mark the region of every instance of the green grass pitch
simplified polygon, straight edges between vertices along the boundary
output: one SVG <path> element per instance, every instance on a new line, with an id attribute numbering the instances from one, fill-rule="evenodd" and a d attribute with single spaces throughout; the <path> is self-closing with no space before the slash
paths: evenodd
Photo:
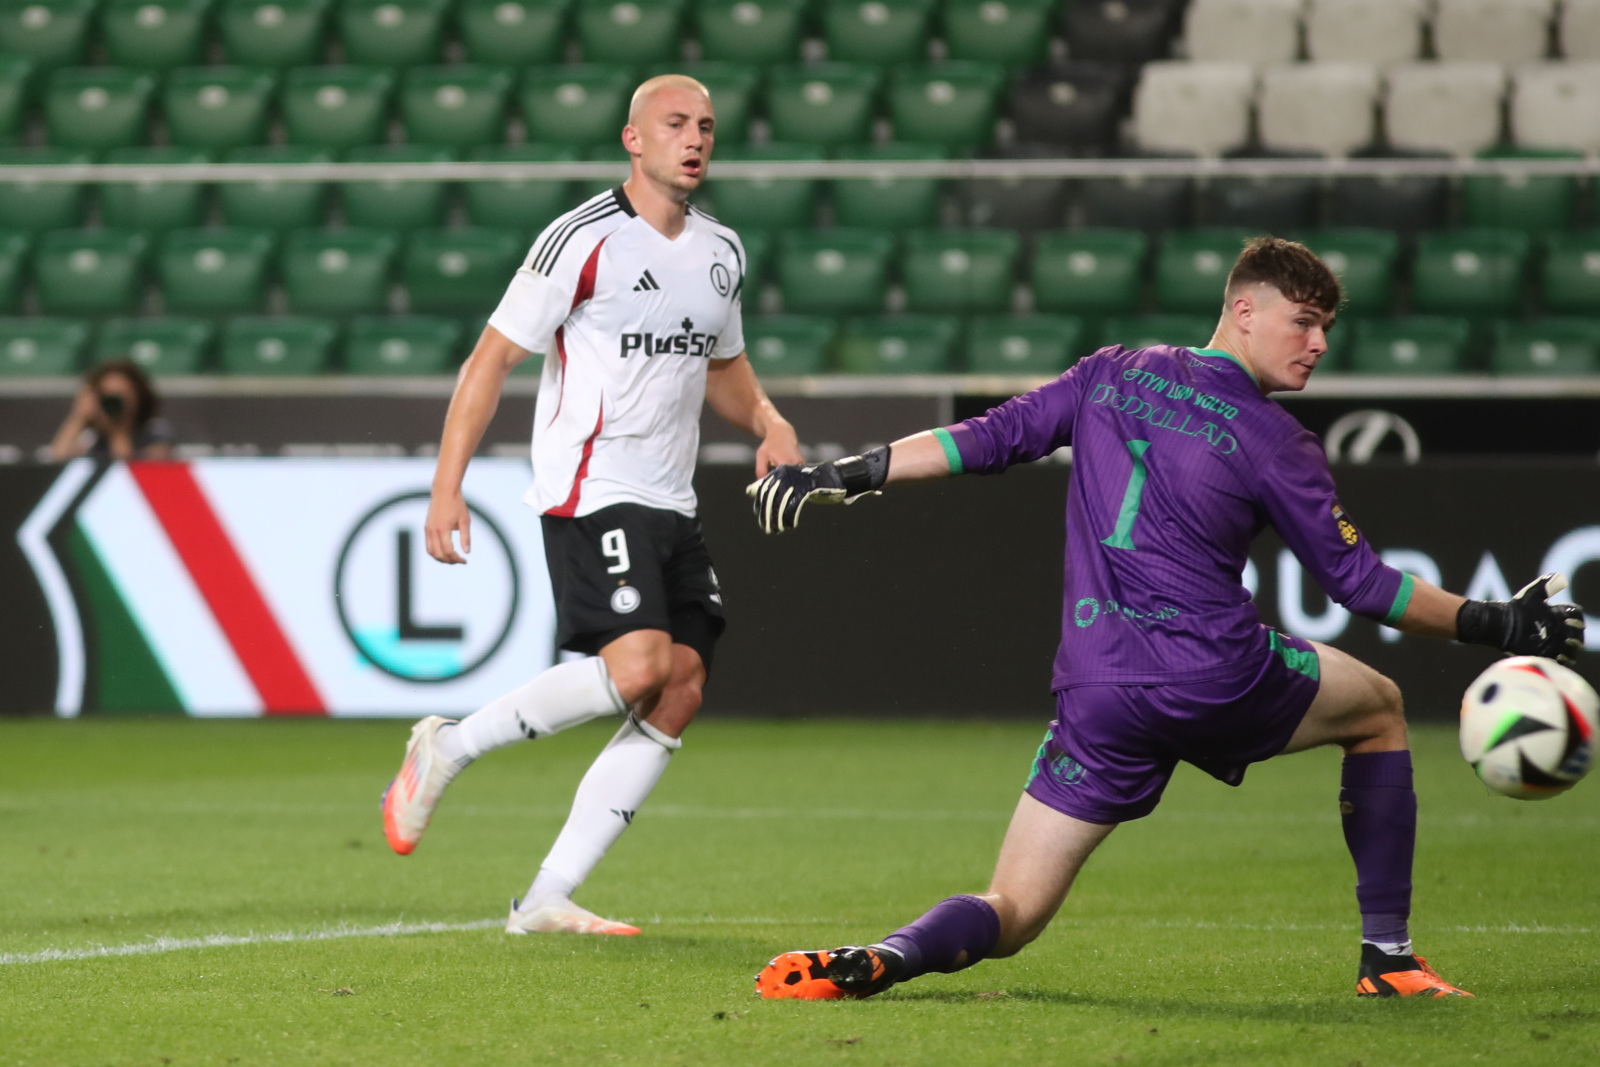
<path id="1" fill-rule="evenodd" d="M 981 889 L 1043 727 L 1017 724 L 704 722 L 691 731 L 662 786 L 578 898 L 596 911 L 642 925 L 641 938 L 506 937 L 497 926 L 559 827 L 575 784 L 609 730 L 598 724 L 490 756 L 459 779 L 415 855 L 399 859 L 383 845 L 377 798 L 400 758 L 407 725 L 397 722 L 10 721 L 0 726 L 0 1066 L 46 1064 L 1104 1064 L 1580 1064 L 1600 1062 L 1600 785 L 1535 805 L 1486 796 L 1439 727 L 1415 731 L 1421 823 L 1413 930 L 1422 953 L 1479 999 L 1442 1002 L 1362 1001 L 1353 995 L 1357 932 L 1352 869 L 1339 833 L 1337 752 L 1308 753 L 1256 767 L 1238 791 L 1183 768 L 1154 817 L 1118 830 L 1090 863 L 1055 925 L 1022 956 L 913 982 L 868 1002 L 808 1004 L 757 1000 L 751 976 L 775 952 L 877 939 L 948 894 Z M 164 950 L 93 958 L 40 958 L 97 946 Z M 393 924 L 453 924 L 454 929 L 370 936 Z M 174 948 L 170 941 L 222 935 L 232 943 Z"/>

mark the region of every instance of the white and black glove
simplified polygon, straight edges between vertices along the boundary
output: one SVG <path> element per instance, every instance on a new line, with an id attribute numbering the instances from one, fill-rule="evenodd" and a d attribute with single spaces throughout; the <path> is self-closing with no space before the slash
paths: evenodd
<path id="1" fill-rule="evenodd" d="M 1511 654 L 1553 658 L 1568 666 L 1574 665 L 1576 653 L 1584 648 L 1585 621 L 1582 609 L 1574 604 L 1549 604 L 1547 599 L 1568 587 L 1565 575 L 1550 573 L 1539 577 L 1524 587 L 1508 602 L 1467 600 L 1459 610 L 1457 618 L 1458 641 L 1488 645 Z"/>
<path id="2" fill-rule="evenodd" d="M 866 495 L 877 495 L 887 478 L 890 448 L 882 445 L 861 455 L 813 465 L 780 465 L 746 488 L 746 492 L 753 500 L 755 517 L 760 528 L 767 534 L 781 533 L 796 528 L 803 505 L 810 502 L 826 504 L 852 503 Z"/>

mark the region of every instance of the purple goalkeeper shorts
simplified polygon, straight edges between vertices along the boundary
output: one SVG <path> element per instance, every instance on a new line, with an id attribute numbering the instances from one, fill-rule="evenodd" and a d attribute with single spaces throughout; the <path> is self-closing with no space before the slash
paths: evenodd
<path id="1" fill-rule="evenodd" d="M 1035 759 L 1025 792 L 1047 806 L 1072 817 L 1094 823 L 1118 823 L 1141 818 L 1153 812 L 1179 760 L 1189 762 L 1229 785 L 1239 786 L 1249 764 L 1265 760 L 1283 751 L 1320 687 L 1317 655 L 1308 642 L 1267 629 L 1270 647 L 1257 671 L 1221 681 L 1166 685 L 1083 685 L 1057 691 L 1057 715 Z"/>

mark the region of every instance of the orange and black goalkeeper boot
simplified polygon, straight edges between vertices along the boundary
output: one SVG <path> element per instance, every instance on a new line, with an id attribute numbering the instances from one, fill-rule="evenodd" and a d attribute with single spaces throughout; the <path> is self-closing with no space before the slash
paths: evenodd
<path id="1" fill-rule="evenodd" d="M 892 953 L 873 947 L 846 946 L 830 951 L 791 951 L 775 957 L 758 974 L 755 980 L 758 993 L 765 999 L 798 999 L 815 1000 L 869 997 L 886 989 L 895 982 L 901 960 Z"/>
<path id="2" fill-rule="evenodd" d="M 1450 984 L 1428 965 L 1424 958 L 1416 955 L 1389 955 L 1375 945 L 1364 941 L 1358 974 L 1357 995 L 1365 997 L 1473 997 L 1471 993 Z"/>

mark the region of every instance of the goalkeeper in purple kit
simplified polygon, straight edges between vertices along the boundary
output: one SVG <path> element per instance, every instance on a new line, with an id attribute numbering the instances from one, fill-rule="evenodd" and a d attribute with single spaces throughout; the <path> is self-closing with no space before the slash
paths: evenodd
<path id="1" fill-rule="evenodd" d="M 1221 320 L 1208 348 L 1102 348 L 1054 381 L 975 418 L 830 464 L 778 467 L 750 489 L 759 523 L 769 534 L 794 528 L 806 503 L 846 503 L 896 482 L 1001 472 L 1071 444 L 1075 463 L 1068 493 L 1062 636 L 1054 667 L 1055 716 L 1008 829 L 988 893 L 952 897 L 875 945 L 779 955 L 756 978 L 762 996 L 813 999 L 868 996 L 927 972 L 948 972 L 1019 951 L 1047 927 L 1089 854 L 1121 823 L 1151 814 L 1179 760 L 1237 786 L 1250 763 L 1326 744 L 1345 750 L 1339 801 L 1346 841 L 1356 867 L 1362 934 L 1357 993 L 1368 996 L 1466 996 L 1414 954 L 1408 932 L 1417 809 L 1401 694 L 1393 682 L 1341 651 L 1264 627 L 1241 580 L 1249 544 L 1271 525 L 1334 600 L 1356 613 L 1412 633 L 1566 660 L 1583 645 L 1581 609 L 1545 602 L 1564 585 L 1559 576 L 1543 575 L 1507 602 L 1469 601 L 1384 565 L 1340 505 L 1320 443 L 1266 394 L 1302 389 L 1322 356 L 1342 291 L 1333 273 L 1304 246 L 1273 237 L 1249 241 L 1229 275 Z"/>

